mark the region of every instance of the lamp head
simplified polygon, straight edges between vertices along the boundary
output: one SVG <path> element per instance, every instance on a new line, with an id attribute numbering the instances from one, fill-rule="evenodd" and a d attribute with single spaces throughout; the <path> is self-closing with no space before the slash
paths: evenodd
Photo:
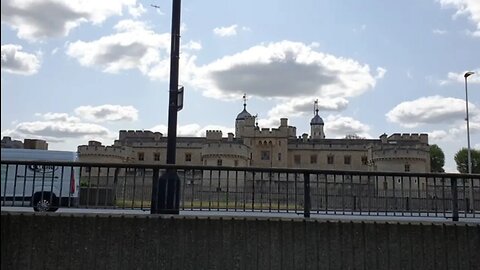
<path id="1" fill-rule="evenodd" d="M 466 72 L 464 75 L 465 78 L 469 77 L 469 76 L 474 74 L 476 72 L 468 71 L 470 72 Z"/>

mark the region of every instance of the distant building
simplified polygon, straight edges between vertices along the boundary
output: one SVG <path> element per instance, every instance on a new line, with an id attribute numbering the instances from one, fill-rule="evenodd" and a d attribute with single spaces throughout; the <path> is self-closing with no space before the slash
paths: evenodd
<path id="1" fill-rule="evenodd" d="M 48 144 L 45 140 L 35 139 L 24 139 L 24 142 L 23 142 L 19 140 L 12 140 L 12 138 L 8 136 L 6 136 L 2 138 L 1 143 L 1 148 L 12 148 L 29 149 L 33 149 L 48 150 Z"/>
<path id="2" fill-rule="evenodd" d="M 237 116 L 235 120 L 235 134 L 229 133 L 225 138 L 220 130 L 208 130 L 205 137 L 177 137 L 176 164 L 183 165 L 197 165 L 243 167 L 282 168 L 302 168 L 328 170 L 385 171 L 392 172 L 414 172 L 421 173 L 430 172 L 430 158 L 427 134 L 402 134 L 396 133 L 389 136 L 382 134 L 379 139 L 361 139 L 352 135 L 346 139 L 335 139 L 327 138 L 324 132 L 324 120 L 319 116 L 317 106 L 314 115 L 310 122 L 311 129 L 310 136 L 307 134 L 297 137 L 295 127 L 288 125 L 288 119 L 281 118 L 279 128 L 260 128 L 255 122 L 255 118 L 246 109 L 246 102 L 244 108 Z M 167 140 L 161 133 L 148 131 L 120 130 L 118 139 L 110 146 L 104 146 L 99 142 L 91 141 L 86 145 L 79 145 L 78 149 L 80 161 L 87 162 L 137 164 L 165 164 Z"/>

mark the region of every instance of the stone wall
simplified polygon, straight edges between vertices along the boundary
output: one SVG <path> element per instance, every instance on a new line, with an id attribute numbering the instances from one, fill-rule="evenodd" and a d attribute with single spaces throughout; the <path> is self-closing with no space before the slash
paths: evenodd
<path id="1" fill-rule="evenodd" d="M 1 212 L 1 269 L 8 269 L 477 269 L 480 264 L 480 224 L 370 222 L 335 222 L 299 219 L 217 218 L 142 216 L 115 216 L 59 214 L 13 214 Z"/>

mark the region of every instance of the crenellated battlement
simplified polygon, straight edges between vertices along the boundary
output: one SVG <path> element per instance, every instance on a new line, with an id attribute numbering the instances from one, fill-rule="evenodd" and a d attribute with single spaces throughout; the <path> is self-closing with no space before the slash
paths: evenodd
<path id="1" fill-rule="evenodd" d="M 387 141 L 418 141 L 418 142 L 427 144 L 428 142 L 428 134 L 408 133 L 401 133 L 403 134 L 398 133 L 394 133 L 387 138 Z"/>
<path id="2" fill-rule="evenodd" d="M 147 130 L 120 130 L 119 133 L 119 139 L 120 141 L 131 140 L 146 140 L 144 139 L 156 141 L 161 140 L 159 139 L 163 137 L 163 134 L 159 132 L 154 132 Z"/>
<path id="3" fill-rule="evenodd" d="M 128 147 L 124 147 L 106 146 L 99 144 L 101 145 L 80 145 L 77 149 L 80 156 L 92 155 L 99 156 L 107 156 L 111 157 L 122 158 L 122 159 L 129 156 L 133 153 L 132 149 Z"/>
<path id="4" fill-rule="evenodd" d="M 220 130 L 207 130 L 206 133 L 206 139 L 209 140 L 221 140 L 222 138 L 222 131 Z"/>

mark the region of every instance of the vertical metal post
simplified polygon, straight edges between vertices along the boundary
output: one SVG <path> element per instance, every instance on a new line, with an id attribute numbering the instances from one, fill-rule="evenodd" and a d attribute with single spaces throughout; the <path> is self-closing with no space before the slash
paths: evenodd
<path id="1" fill-rule="evenodd" d="M 175 164 L 176 158 L 176 143 L 177 123 L 178 101 L 178 88 L 180 36 L 181 1 L 182 0 L 173 0 L 172 7 L 171 51 L 169 98 L 168 131 L 167 144 L 167 151 L 166 164 Z M 157 194 L 157 200 L 152 198 L 151 214 L 159 213 L 164 214 L 179 214 L 180 181 L 176 169 L 170 168 L 158 179 L 154 179 L 152 194 Z M 157 203 L 156 207 L 152 203 Z"/>
<path id="2" fill-rule="evenodd" d="M 452 219 L 453 221 L 457 221 L 459 220 L 458 207 L 458 195 L 457 190 L 458 192 L 457 185 L 457 178 L 453 177 L 451 179 L 451 183 L 452 201 Z"/>
<path id="3" fill-rule="evenodd" d="M 467 72 L 464 74 L 465 84 L 466 104 L 466 112 L 467 132 L 467 163 L 468 173 L 472 175 L 472 168 L 471 153 L 469 123 L 469 114 L 468 101 L 468 97 L 467 78 L 470 76 L 474 74 L 474 72 L 469 71 L 471 72 Z M 474 209 L 473 184 L 473 180 L 471 180 L 470 185 L 470 190 L 469 194 L 470 200 L 470 208 L 474 213 Z"/>
<path id="4" fill-rule="evenodd" d="M 311 205 L 310 188 L 310 174 L 308 173 L 304 173 L 304 216 L 305 218 L 309 218 L 310 216 Z"/>

